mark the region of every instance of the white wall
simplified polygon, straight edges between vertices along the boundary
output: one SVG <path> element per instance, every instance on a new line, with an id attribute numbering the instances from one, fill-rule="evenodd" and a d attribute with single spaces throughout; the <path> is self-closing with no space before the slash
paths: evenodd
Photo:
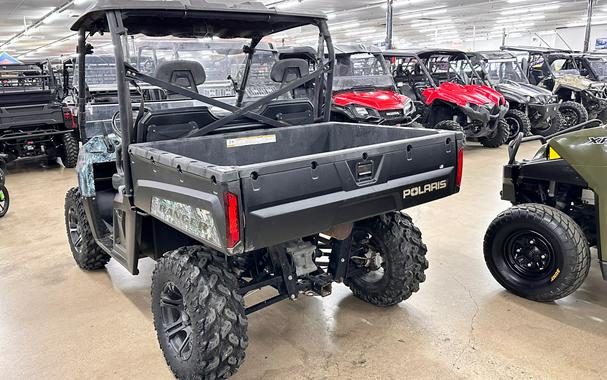
<path id="1" fill-rule="evenodd" d="M 584 37 L 585 31 L 585 27 L 574 27 L 572 28 L 558 28 L 557 31 L 559 34 L 573 50 L 583 50 Z M 502 43 L 501 38 L 495 38 L 487 40 L 480 39 L 474 42 L 470 41 L 466 41 L 460 44 L 447 46 L 444 47 L 455 47 L 465 50 L 498 50 Z M 506 39 L 506 45 L 543 46 L 547 46 L 535 35 L 530 33 L 526 33 L 521 37 Z M 596 38 L 607 38 L 607 25 L 596 25 L 592 27 L 589 50 L 594 50 Z M 549 35 L 540 35 L 551 47 L 558 48 L 567 48 L 566 44 L 554 34 Z"/>

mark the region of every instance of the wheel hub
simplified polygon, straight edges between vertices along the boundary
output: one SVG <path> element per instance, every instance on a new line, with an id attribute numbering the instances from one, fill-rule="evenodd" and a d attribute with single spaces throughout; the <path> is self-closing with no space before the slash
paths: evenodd
<path id="1" fill-rule="evenodd" d="M 191 341 L 193 332 L 191 324 L 191 319 L 185 307 L 182 294 L 177 286 L 171 282 L 166 282 L 160 295 L 161 327 L 161 332 L 165 337 L 168 342 L 168 345 L 172 350 L 176 357 L 182 360 L 188 360 L 192 354 L 193 345 Z"/>
<path id="2" fill-rule="evenodd" d="M 368 282 L 375 282 L 383 278 L 385 266 L 385 261 L 372 236 L 361 231 L 357 231 L 353 239 L 353 245 L 351 255 L 351 260 L 360 268 L 365 268 L 368 272 L 361 277 Z"/>
<path id="3" fill-rule="evenodd" d="M 68 211 L 68 217 L 69 237 L 74 247 L 78 251 L 80 251 L 82 243 L 82 235 L 81 231 L 80 224 L 77 217 L 77 212 L 74 207 L 70 207 Z"/>
<path id="4" fill-rule="evenodd" d="M 505 119 L 509 127 L 509 134 L 510 136 L 514 136 L 519 135 L 517 134 L 521 132 L 521 126 L 519 122 L 515 119 L 510 117 L 505 118 Z"/>
<path id="5" fill-rule="evenodd" d="M 505 245 L 506 262 L 512 270 L 524 277 L 537 279 L 543 277 L 552 271 L 555 261 L 555 257 L 553 249 L 551 245 L 544 237 L 537 233 L 532 231 L 527 231 L 514 234 L 508 239 Z"/>

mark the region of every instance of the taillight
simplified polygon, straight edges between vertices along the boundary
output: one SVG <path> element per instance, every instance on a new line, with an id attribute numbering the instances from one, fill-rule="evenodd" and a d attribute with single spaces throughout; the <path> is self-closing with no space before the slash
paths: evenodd
<path id="1" fill-rule="evenodd" d="M 456 183 L 457 188 L 461 187 L 463 173 L 464 157 L 464 151 L 463 147 L 460 147 L 458 151 L 458 157 Z"/>
<path id="2" fill-rule="evenodd" d="M 238 200 L 237 196 L 227 191 L 224 195 L 224 203 L 226 218 L 226 242 L 227 248 L 234 248 L 240 240 L 239 210 L 238 209 Z"/>

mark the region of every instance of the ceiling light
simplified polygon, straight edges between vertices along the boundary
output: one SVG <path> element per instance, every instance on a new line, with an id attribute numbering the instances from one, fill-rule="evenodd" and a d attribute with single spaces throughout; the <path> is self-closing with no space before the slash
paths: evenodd
<path id="1" fill-rule="evenodd" d="M 507 9 L 503 9 L 500 13 L 502 15 L 511 15 L 531 13 L 537 12 L 539 8 L 543 12 L 551 10 L 555 10 L 560 8 L 560 4 L 556 3 L 550 3 L 548 4 L 538 4 L 533 6 Z"/>
<path id="2" fill-rule="evenodd" d="M 408 19 L 424 17 L 431 16 L 431 15 L 444 14 L 448 11 L 445 7 L 445 9 L 438 9 L 426 11 L 404 14 L 399 16 L 399 19 L 403 20 Z"/>
<path id="3" fill-rule="evenodd" d="M 42 23 L 47 24 L 51 23 L 56 20 L 60 17 L 60 14 L 56 12 L 51 14 L 42 21 L 44 22 Z"/>
<path id="4" fill-rule="evenodd" d="M 295 7 L 301 4 L 302 1 L 300 0 L 287 0 L 280 3 L 274 4 L 273 7 L 282 9 L 286 9 Z"/>
<path id="5" fill-rule="evenodd" d="M 75 5 L 80 5 L 86 3 L 91 0 L 74 0 L 73 3 Z"/>
<path id="6" fill-rule="evenodd" d="M 360 23 L 356 21 L 353 22 L 343 23 L 342 23 L 330 27 L 331 32 L 332 31 L 348 29 L 352 28 L 356 28 L 360 26 Z"/>
<path id="7" fill-rule="evenodd" d="M 354 31 L 350 31 L 344 34 L 347 36 L 352 36 L 356 35 L 369 34 L 377 32 L 377 29 L 373 28 L 371 29 L 365 29 Z"/>
<path id="8" fill-rule="evenodd" d="M 537 14 L 539 15 L 531 15 L 527 16 L 519 17 L 504 18 L 496 20 L 496 23 L 510 23 L 522 21 L 540 20 L 545 18 L 545 15 L 541 14 Z"/>

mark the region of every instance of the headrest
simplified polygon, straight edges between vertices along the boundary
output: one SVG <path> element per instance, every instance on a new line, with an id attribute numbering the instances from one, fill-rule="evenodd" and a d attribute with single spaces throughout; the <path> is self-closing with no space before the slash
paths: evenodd
<path id="1" fill-rule="evenodd" d="M 309 74 L 309 64 L 304 59 L 294 58 L 280 60 L 275 63 L 271 70 L 270 77 L 274 82 L 281 83 L 288 83 L 296 80 L 304 76 Z"/>
<path id="2" fill-rule="evenodd" d="M 167 61 L 158 65 L 154 76 L 158 79 L 162 80 L 184 87 L 189 87 L 192 85 L 189 78 L 193 79 L 196 85 L 202 85 L 206 80 L 206 75 L 203 67 L 199 62 L 193 61 L 178 60 L 176 61 Z"/>

